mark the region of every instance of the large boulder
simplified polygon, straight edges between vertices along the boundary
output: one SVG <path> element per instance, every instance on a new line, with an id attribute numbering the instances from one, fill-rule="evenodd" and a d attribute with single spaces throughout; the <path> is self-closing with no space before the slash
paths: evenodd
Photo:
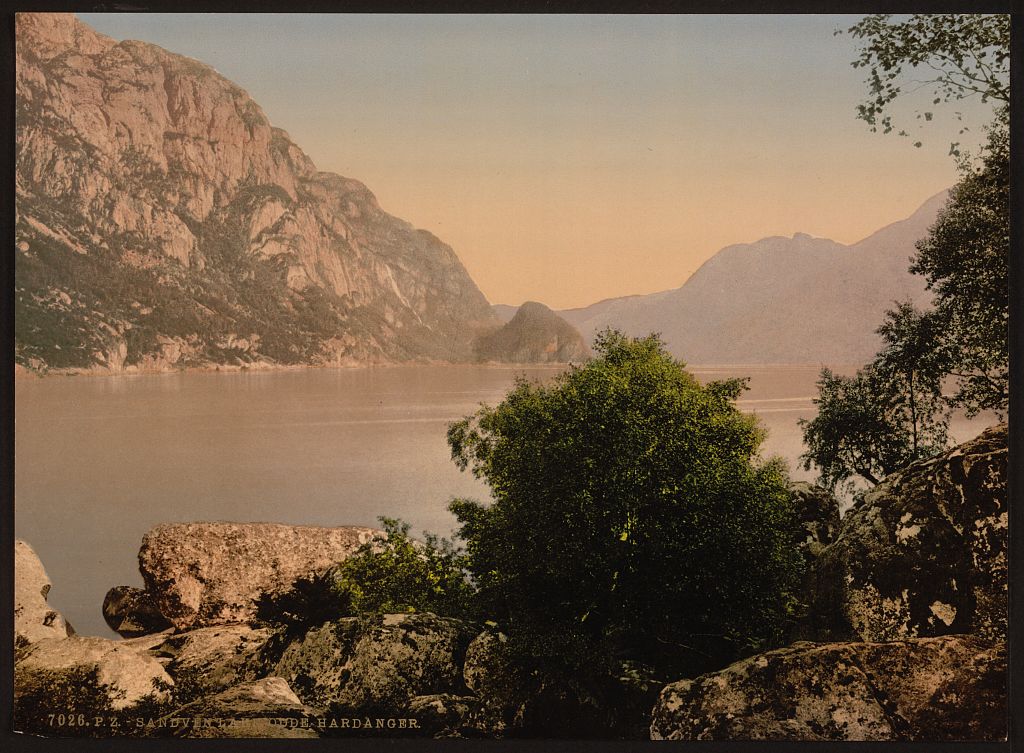
<path id="1" fill-rule="evenodd" d="M 413 697 L 452 693 L 465 695 L 465 687 L 462 677 L 463 658 L 472 634 L 462 622 L 428 613 L 369 615 L 359 618 L 343 618 L 312 629 L 286 647 L 272 674 L 285 678 L 304 702 L 323 704 L 355 713 L 377 711 L 388 712 L 395 716 L 407 708 Z"/>
<path id="2" fill-rule="evenodd" d="M 262 662 L 262 651 L 274 633 L 269 629 L 239 624 L 201 628 L 184 633 L 167 635 L 163 641 L 148 648 L 149 653 L 164 662 L 166 671 L 175 679 L 175 699 L 181 702 L 217 693 L 243 682 L 262 678 L 269 669 Z"/>
<path id="3" fill-rule="evenodd" d="M 319 736 L 316 730 L 320 711 L 302 703 L 289 687 L 286 681 L 278 677 L 269 677 L 239 685 L 188 704 L 153 722 L 146 731 L 151 735 L 190 738 L 315 738 Z"/>
<path id="4" fill-rule="evenodd" d="M 972 632 L 993 639 L 1005 638 L 1007 621 L 1007 425 L 1002 424 L 937 457 L 917 462 L 890 476 L 859 499 L 844 518 L 838 538 L 818 558 L 813 610 L 826 628 L 817 638 L 883 641 Z"/>
<path id="5" fill-rule="evenodd" d="M 297 580 L 323 570 L 345 559 L 380 532 L 372 528 L 299 526 L 265 523 L 185 523 L 158 525 L 144 536 L 139 555 L 140 570 L 149 593 L 160 612 L 178 629 L 244 622 L 254 618 L 257 602 L 262 596 L 283 592 Z"/>
<path id="6" fill-rule="evenodd" d="M 61 614 L 49 606 L 46 599 L 52 585 L 43 565 L 32 547 L 26 541 L 16 540 L 14 564 L 15 585 L 14 592 L 14 621 L 15 647 L 19 648 L 49 638 L 64 638 L 75 632 Z"/>
<path id="7" fill-rule="evenodd" d="M 105 597 L 102 607 L 103 616 L 108 626 L 123 637 L 130 638 L 157 633 L 171 627 L 171 623 L 160 612 L 152 596 L 144 590 L 128 586 L 117 586 L 109 590 Z"/>
<path id="8" fill-rule="evenodd" d="M 140 648 L 117 641 L 102 638 L 73 636 L 61 640 L 51 639 L 40 641 L 17 652 L 15 670 L 15 693 L 24 714 L 30 707 L 57 711 L 87 708 L 101 712 L 105 710 L 118 711 L 135 706 L 145 701 L 161 702 L 169 699 L 173 681 L 158 660 Z"/>
<path id="9" fill-rule="evenodd" d="M 1007 733 L 1006 645 L 971 636 L 948 636 L 889 643 L 801 643 L 740 661 L 718 672 L 666 685 L 653 712 L 651 739 L 694 740 L 821 740 L 842 741 L 892 740 L 912 741 L 1003 740 Z"/>

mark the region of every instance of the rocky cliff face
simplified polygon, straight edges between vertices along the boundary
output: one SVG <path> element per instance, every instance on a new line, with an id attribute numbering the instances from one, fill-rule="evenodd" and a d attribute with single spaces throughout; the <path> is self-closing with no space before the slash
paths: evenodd
<path id="1" fill-rule="evenodd" d="M 421 358 L 467 360 L 478 329 L 497 323 L 488 304 L 450 248 L 432 235 L 384 212 L 361 182 L 320 171 L 283 130 L 272 127 L 258 105 L 241 89 L 204 64 L 143 42 L 114 40 L 98 34 L 69 14 L 18 14 L 16 38 L 16 362 L 30 368 L 140 369 L 211 364 L 338 363 Z"/>
<path id="2" fill-rule="evenodd" d="M 589 350 L 581 335 L 574 327 L 543 304 L 535 302 L 525 302 L 503 326 L 480 336 L 473 346 L 478 360 L 484 361 L 542 363 L 566 363 L 572 361 L 578 362 L 589 356 Z"/>

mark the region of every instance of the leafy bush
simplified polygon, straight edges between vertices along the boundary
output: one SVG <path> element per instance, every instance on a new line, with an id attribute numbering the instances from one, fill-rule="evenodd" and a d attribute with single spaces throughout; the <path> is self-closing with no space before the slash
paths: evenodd
<path id="1" fill-rule="evenodd" d="M 614 673 L 623 658 L 643 662 L 674 676 L 719 666 L 741 655 L 777 643 L 795 605 L 793 595 L 802 561 L 793 544 L 795 524 L 783 468 L 776 462 L 761 463 L 755 456 L 763 436 L 754 417 L 741 413 L 733 403 L 746 384 L 740 379 L 702 385 L 670 356 L 656 335 L 636 340 L 608 330 L 595 339 L 596 359 L 566 372 L 546 386 L 520 380 L 502 403 L 449 426 L 448 438 L 454 460 L 491 485 L 492 505 L 457 499 L 450 506 L 462 525 L 459 534 L 467 543 L 469 568 L 478 585 L 481 608 L 508 631 L 511 646 L 526 664 L 544 672 L 577 678 L 595 672 Z"/>
<path id="2" fill-rule="evenodd" d="M 363 545 L 354 555 L 325 572 L 298 581 L 284 594 L 263 597 L 257 605 L 257 619 L 285 626 L 287 630 L 301 632 L 310 627 L 343 617 L 366 613 L 433 612 L 443 616 L 465 617 L 470 615 L 473 588 L 466 576 L 464 557 L 447 541 L 425 532 L 423 543 L 409 537 L 410 524 L 382 516 L 384 533 Z"/>
<path id="3" fill-rule="evenodd" d="M 427 611 L 445 616 L 464 617 L 469 614 L 473 588 L 466 576 L 464 555 L 457 551 L 449 541 L 424 532 L 424 542 L 420 543 L 409 537 L 410 524 L 382 516 L 381 521 L 387 537 L 380 537 L 366 544 L 352 557 L 346 560 L 337 568 L 336 587 L 348 612 L 352 614 L 367 612 L 389 613 Z"/>

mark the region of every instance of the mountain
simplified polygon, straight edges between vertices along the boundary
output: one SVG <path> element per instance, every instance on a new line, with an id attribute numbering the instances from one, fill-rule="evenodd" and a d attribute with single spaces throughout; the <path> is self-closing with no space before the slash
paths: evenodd
<path id="1" fill-rule="evenodd" d="M 284 131 L 271 125 L 261 109 L 243 90 L 200 62 L 139 41 L 116 41 L 99 34 L 70 14 L 18 14 L 16 22 L 16 361 L 29 369 L 151 369 L 209 365 L 353 363 L 418 359 L 472 360 L 475 337 L 499 324 L 489 305 L 451 248 L 434 236 L 384 212 L 363 183 L 319 170 Z"/>
<path id="2" fill-rule="evenodd" d="M 922 278 L 907 271 L 916 241 L 925 235 L 946 199 L 945 191 L 929 199 L 908 218 L 885 227 L 856 244 L 848 245 L 799 233 L 791 237 L 769 237 L 756 242 L 725 247 L 703 264 L 680 288 L 653 294 L 610 299 L 582 308 L 558 312 L 578 328 L 589 343 L 594 333 L 610 325 L 634 336 L 659 331 L 673 354 L 691 363 L 862 363 L 872 358 L 881 343 L 875 331 L 896 300 L 911 300 L 921 306 L 931 301 Z"/>
<path id="3" fill-rule="evenodd" d="M 505 304 L 492 304 L 492 311 L 501 323 L 507 323 L 513 318 L 519 307 L 517 306 Z"/>
<path id="4" fill-rule="evenodd" d="M 496 330 L 481 336 L 476 342 L 475 349 L 478 360 L 506 362 L 555 363 L 578 362 L 588 357 L 589 351 L 580 333 L 570 324 L 545 305 L 535 302 L 527 302 L 518 308 L 508 322 Z"/>

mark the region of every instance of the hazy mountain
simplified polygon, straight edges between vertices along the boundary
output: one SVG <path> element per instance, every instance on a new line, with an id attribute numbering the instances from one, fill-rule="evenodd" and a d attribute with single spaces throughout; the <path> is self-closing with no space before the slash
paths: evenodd
<path id="1" fill-rule="evenodd" d="M 911 299 L 921 305 L 931 301 L 922 278 L 907 272 L 916 241 L 925 235 L 946 197 L 945 192 L 929 199 L 910 218 L 891 224 L 852 246 L 798 233 L 791 238 L 769 237 L 753 243 L 728 246 L 709 259 L 678 289 L 647 295 L 610 299 L 582 308 L 558 312 L 578 328 L 589 343 L 595 332 L 611 325 L 635 336 L 660 331 L 672 353 L 691 363 L 860 363 L 870 359 L 878 349 L 880 339 L 873 333 L 894 301 Z"/>
<path id="2" fill-rule="evenodd" d="M 452 249 L 433 236 L 382 211 L 372 193 L 360 182 L 320 171 L 283 130 L 271 126 L 260 107 L 241 89 L 204 64 L 144 42 L 107 39 L 68 14 L 19 14 L 17 18 L 16 277 L 16 359 L 29 368 L 156 368 L 205 364 L 361 362 L 420 358 L 470 360 L 475 336 L 499 323 Z"/>
<path id="3" fill-rule="evenodd" d="M 590 355 L 587 346 L 579 332 L 570 324 L 545 305 L 535 302 L 527 302 L 518 308 L 510 320 L 498 329 L 479 338 L 475 346 L 477 358 L 482 361 L 552 363 L 578 362 Z"/>

